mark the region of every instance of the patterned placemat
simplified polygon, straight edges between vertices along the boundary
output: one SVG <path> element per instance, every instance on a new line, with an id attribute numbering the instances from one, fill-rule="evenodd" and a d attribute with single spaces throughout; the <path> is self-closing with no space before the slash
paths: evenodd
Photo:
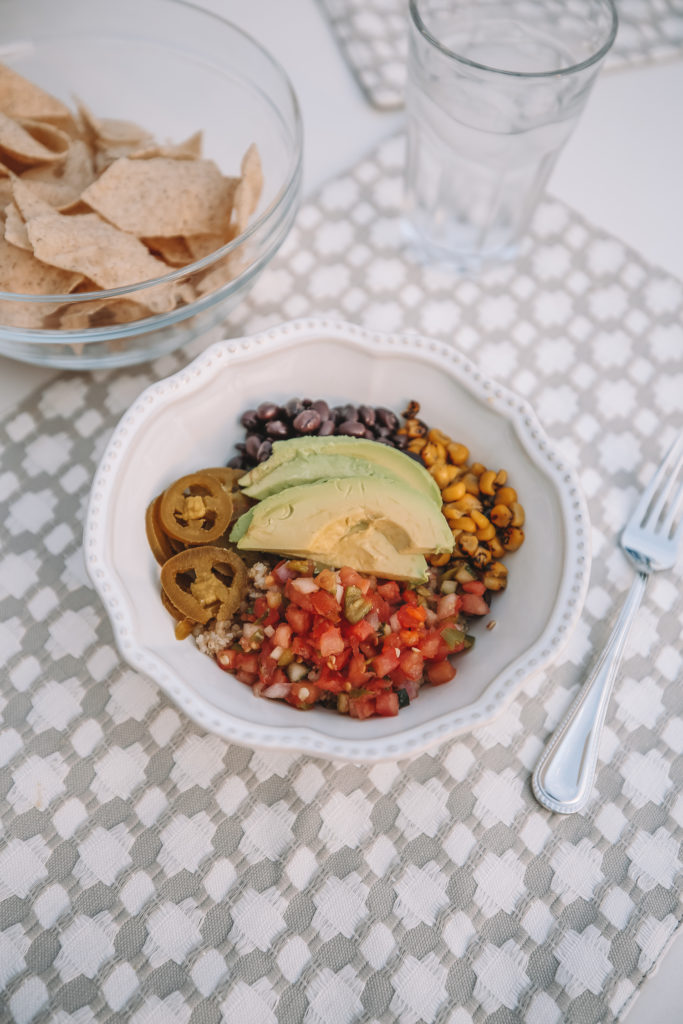
<path id="1" fill-rule="evenodd" d="M 551 436 L 578 466 L 593 522 L 594 563 L 585 611 L 561 661 L 528 681 L 495 722 L 409 760 L 363 767 L 231 745 L 195 727 L 146 679 L 119 662 L 106 616 L 84 573 L 80 531 L 94 468 L 117 419 L 145 385 L 182 365 L 186 352 L 128 371 L 62 375 L 1 422 L 0 440 L 0 1021 L 69 1024 L 125 1020 L 134 1024 L 379 1024 L 551 1024 L 619 1021 L 681 923 L 683 802 L 682 593 L 673 572 L 651 581 L 609 712 L 592 802 L 582 815 L 555 817 L 535 804 L 528 779 L 543 746 L 604 640 L 632 576 L 615 540 L 636 495 L 675 430 L 683 428 L 683 288 L 552 199 L 541 205 L 522 259 L 471 281 L 415 265 L 400 247 L 397 209 L 403 142 L 393 139 L 305 203 L 288 243 L 229 326 L 234 335 L 302 314 L 336 314 L 375 328 L 414 328 L 459 346 L 485 371 L 529 398 Z"/>
<path id="2" fill-rule="evenodd" d="M 407 49 L 406 25 L 407 0 L 319 0 L 346 59 L 369 101 L 382 110 L 402 107 Z M 683 5 L 680 0 L 616 0 L 619 17 L 619 28 L 616 40 L 605 64 L 605 71 L 681 56 L 683 52 Z"/>

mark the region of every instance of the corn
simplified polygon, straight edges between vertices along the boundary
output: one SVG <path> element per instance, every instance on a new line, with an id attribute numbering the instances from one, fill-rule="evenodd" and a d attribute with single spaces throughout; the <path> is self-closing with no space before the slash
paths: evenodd
<path id="1" fill-rule="evenodd" d="M 477 530 L 477 537 L 480 542 L 487 542 L 493 539 L 497 533 L 494 525 L 488 522 L 487 525 Z"/>
<path id="2" fill-rule="evenodd" d="M 420 453 L 427 443 L 426 438 L 422 437 L 418 437 L 411 440 L 408 445 L 408 450 L 414 453 Z"/>
<path id="3" fill-rule="evenodd" d="M 478 478 L 485 472 L 486 467 L 482 463 L 476 462 L 471 464 L 470 468 L 470 472 Z"/>
<path id="4" fill-rule="evenodd" d="M 480 544 L 473 557 L 473 561 L 478 568 L 484 568 L 491 562 L 492 558 L 490 550 L 486 547 Z"/>
<path id="5" fill-rule="evenodd" d="M 518 502 L 513 502 L 510 506 L 512 517 L 510 525 L 514 527 L 520 527 L 524 525 L 525 519 L 525 513 L 522 505 Z"/>
<path id="6" fill-rule="evenodd" d="M 473 534 L 476 532 L 476 526 L 472 519 L 467 516 L 460 515 L 460 517 L 451 521 L 451 525 L 456 527 L 462 531 Z"/>
<path id="7" fill-rule="evenodd" d="M 500 504 L 496 504 L 491 510 L 490 515 L 490 520 L 495 526 L 503 529 L 512 524 L 513 513 L 512 509 L 508 506 Z"/>
<path id="8" fill-rule="evenodd" d="M 467 491 L 474 495 L 479 495 L 479 478 L 470 471 L 463 478 Z"/>
<path id="9" fill-rule="evenodd" d="M 478 529 L 484 529 L 490 525 L 489 521 L 483 513 L 476 508 L 472 508 L 470 515 Z"/>
<path id="10" fill-rule="evenodd" d="M 507 551 L 517 551 L 524 541 L 524 533 L 522 529 L 517 527 L 509 527 L 504 531 L 503 540 L 503 545 Z"/>
<path id="11" fill-rule="evenodd" d="M 446 502 L 457 501 L 464 497 L 467 490 L 463 481 L 458 481 L 453 483 L 442 491 L 442 500 Z"/>
<path id="12" fill-rule="evenodd" d="M 452 442 L 446 445 L 449 458 L 456 465 L 461 465 L 467 462 L 469 455 L 469 451 L 466 446 L 456 442 Z"/>
<path id="13" fill-rule="evenodd" d="M 496 495 L 496 500 L 497 504 L 501 504 L 509 506 L 517 501 L 517 494 L 513 487 L 503 486 L 498 491 Z"/>
<path id="14" fill-rule="evenodd" d="M 451 556 L 448 552 L 444 552 L 444 553 L 432 555 L 428 558 L 429 563 L 433 566 L 438 567 L 446 565 L 449 561 Z"/>
<path id="15" fill-rule="evenodd" d="M 493 537 L 488 543 L 489 549 L 494 559 L 499 559 L 505 556 L 505 549 L 498 537 Z"/>
<path id="16" fill-rule="evenodd" d="M 428 438 L 432 443 L 439 444 L 445 447 L 451 443 L 451 439 L 442 431 L 433 427 L 428 433 Z"/>
<path id="17" fill-rule="evenodd" d="M 469 513 L 472 509 L 481 510 L 481 503 L 477 497 L 473 494 L 468 492 L 464 494 L 462 498 L 458 499 L 455 503 L 457 507 L 460 511 Z"/>
<path id="18" fill-rule="evenodd" d="M 473 556 L 477 550 L 479 545 L 477 538 L 473 533 L 464 533 L 459 537 L 458 542 L 462 552 L 468 555 Z"/>
<path id="19" fill-rule="evenodd" d="M 444 497 L 445 493 L 458 473 L 458 467 L 444 463 L 437 463 L 429 467 L 429 471 L 442 492 L 442 499 L 446 500 Z"/>
<path id="20" fill-rule="evenodd" d="M 501 469 L 497 473 L 495 478 L 495 482 L 496 486 L 502 486 L 506 483 L 507 479 L 507 475 L 506 471 Z"/>
<path id="21" fill-rule="evenodd" d="M 495 493 L 494 484 L 496 474 L 491 470 L 486 470 L 479 476 L 479 486 L 481 493 L 488 495 L 492 495 Z"/>
<path id="22" fill-rule="evenodd" d="M 432 442 L 428 442 L 421 451 L 421 458 L 424 464 L 429 467 L 439 461 L 445 461 L 446 455 L 446 451 L 443 445 Z"/>

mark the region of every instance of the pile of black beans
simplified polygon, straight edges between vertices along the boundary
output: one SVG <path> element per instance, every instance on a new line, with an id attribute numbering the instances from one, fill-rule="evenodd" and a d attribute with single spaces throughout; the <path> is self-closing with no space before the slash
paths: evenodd
<path id="1" fill-rule="evenodd" d="M 230 467 L 248 469 L 270 457 L 273 442 L 289 438 L 315 435 L 320 436 L 339 435 L 369 439 L 400 449 L 405 449 L 409 439 L 398 432 L 401 422 L 398 415 L 388 408 L 348 404 L 331 406 L 323 399 L 293 398 L 282 405 L 264 400 L 257 408 L 245 411 L 240 420 L 246 432 L 245 440 L 236 445 L 238 453 L 227 463 Z"/>

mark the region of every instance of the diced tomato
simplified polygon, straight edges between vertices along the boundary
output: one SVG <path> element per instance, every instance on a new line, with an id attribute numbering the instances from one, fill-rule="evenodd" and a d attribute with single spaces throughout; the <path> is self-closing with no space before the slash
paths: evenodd
<path id="1" fill-rule="evenodd" d="M 234 671 L 237 666 L 237 660 L 240 652 L 229 648 L 216 652 L 216 661 L 219 667 L 225 671 L 230 672 Z"/>
<path id="2" fill-rule="evenodd" d="M 400 624 L 405 628 L 413 628 L 417 625 L 422 624 L 426 618 L 426 610 L 423 606 L 410 604 L 401 606 L 396 613 Z"/>
<path id="3" fill-rule="evenodd" d="M 409 647 L 417 645 L 420 641 L 423 635 L 422 631 L 418 629 L 400 629 L 398 634 L 400 643 L 403 646 Z"/>
<path id="4" fill-rule="evenodd" d="M 372 604 L 374 613 L 376 614 L 380 623 L 385 623 L 389 621 L 392 611 L 391 605 L 386 601 L 377 592 L 373 592 L 367 595 Z"/>
<path id="5" fill-rule="evenodd" d="M 292 632 L 292 628 L 290 624 L 286 623 L 280 623 L 276 629 L 273 638 L 274 645 L 279 647 L 288 648 L 290 643 Z"/>
<path id="6" fill-rule="evenodd" d="M 347 647 L 339 653 L 330 655 L 326 660 L 329 667 L 335 671 L 340 672 L 342 671 L 352 655 L 351 647 Z"/>
<path id="7" fill-rule="evenodd" d="M 346 672 L 347 679 L 354 688 L 360 687 L 369 676 L 369 673 L 366 668 L 366 658 L 362 653 L 358 652 L 351 655 Z"/>
<path id="8" fill-rule="evenodd" d="M 306 640 L 302 637 L 296 635 L 292 637 L 290 649 L 296 658 L 298 658 L 307 663 L 315 665 L 319 664 L 321 659 L 319 652 L 310 641 Z"/>
<path id="9" fill-rule="evenodd" d="M 378 585 L 376 589 L 378 594 L 385 600 L 390 603 L 397 603 L 400 599 L 401 596 L 400 589 L 398 582 L 392 580 Z"/>
<path id="10" fill-rule="evenodd" d="M 398 715 L 399 709 L 399 701 L 397 693 L 393 692 L 385 692 L 377 695 L 375 702 L 375 709 L 377 714 L 381 716 L 394 716 Z"/>
<path id="11" fill-rule="evenodd" d="M 473 581 L 466 582 L 462 584 L 462 590 L 467 593 L 475 594 L 481 596 L 485 593 L 486 588 L 484 583 L 479 580 L 471 580 Z"/>
<path id="12" fill-rule="evenodd" d="M 345 649 L 345 644 L 340 629 L 328 623 L 325 623 L 325 629 L 321 631 L 318 642 L 320 654 L 324 658 L 341 653 Z"/>
<path id="13" fill-rule="evenodd" d="M 408 679 L 416 681 L 422 677 L 424 666 L 424 659 L 422 654 L 419 650 L 407 649 L 402 652 L 400 656 L 399 667 L 406 677 Z"/>
<path id="14" fill-rule="evenodd" d="M 488 605 L 482 596 L 471 593 L 464 593 L 462 596 L 462 610 L 465 614 L 472 615 L 487 615 L 490 609 Z"/>
<path id="15" fill-rule="evenodd" d="M 238 656 L 237 663 L 238 667 L 242 672 L 246 672 L 253 676 L 258 676 L 258 654 L 252 652 L 246 653 L 243 651 L 238 651 Z"/>
<path id="16" fill-rule="evenodd" d="M 349 713 L 351 717 L 359 719 L 365 719 L 370 717 L 375 713 L 376 707 L 376 698 L 364 695 L 359 697 L 354 697 L 349 699 Z"/>
<path id="17" fill-rule="evenodd" d="M 342 674 L 334 671 L 327 665 L 323 665 L 316 683 L 319 689 L 336 694 L 342 693 L 348 689 L 346 680 Z"/>
<path id="18" fill-rule="evenodd" d="M 235 673 L 237 679 L 245 685 L 253 686 L 258 680 L 258 674 L 255 674 L 246 672 L 240 668 L 238 668 Z"/>
<path id="19" fill-rule="evenodd" d="M 323 693 L 315 683 L 304 681 L 291 684 L 289 692 L 285 698 L 286 701 L 301 710 L 311 708 L 318 700 Z"/>
<path id="20" fill-rule="evenodd" d="M 254 603 L 254 613 L 256 618 L 259 619 L 265 616 L 269 610 L 265 596 L 259 596 Z"/>
<path id="21" fill-rule="evenodd" d="M 381 677 L 387 675 L 399 666 L 400 658 L 395 647 L 390 645 L 385 644 L 381 653 L 375 656 L 372 660 L 372 668 L 375 674 Z"/>
<path id="22" fill-rule="evenodd" d="M 461 596 L 455 593 L 449 593 L 441 596 L 438 601 L 436 613 L 438 621 L 450 617 L 456 616 L 462 605 L 462 600 Z"/>
<path id="23" fill-rule="evenodd" d="M 348 639 L 356 641 L 360 643 L 375 635 L 375 629 L 365 618 L 356 623 L 344 625 L 344 634 Z"/>
<path id="24" fill-rule="evenodd" d="M 370 589 L 372 581 L 369 577 L 363 576 L 354 569 L 345 566 L 339 570 L 339 574 L 341 583 L 344 588 L 352 586 L 358 587 L 363 595 L 367 594 Z"/>
<path id="25" fill-rule="evenodd" d="M 317 592 L 317 587 L 314 587 L 313 592 L 295 584 L 300 584 L 305 581 L 299 577 L 294 580 L 288 580 L 285 585 L 285 594 L 288 599 L 299 606 L 308 611 L 312 611 L 311 594 Z"/>
<path id="26" fill-rule="evenodd" d="M 425 633 L 418 646 L 424 658 L 428 660 L 441 660 L 446 657 L 449 652 L 448 646 L 443 639 L 439 630 L 430 630 Z"/>
<path id="27" fill-rule="evenodd" d="M 295 632 L 304 636 L 310 631 L 312 620 L 311 613 L 303 609 L 296 604 L 290 604 L 286 609 L 285 614 L 285 618 Z"/>
<path id="28" fill-rule="evenodd" d="M 430 683 L 437 686 L 444 684 L 452 680 L 456 674 L 456 670 L 448 660 L 443 660 L 429 664 L 427 668 L 427 677 Z"/>
<path id="29" fill-rule="evenodd" d="M 333 621 L 338 621 L 340 617 L 340 607 L 334 595 L 324 590 L 320 590 L 310 595 L 310 599 L 312 610 L 317 614 Z"/>

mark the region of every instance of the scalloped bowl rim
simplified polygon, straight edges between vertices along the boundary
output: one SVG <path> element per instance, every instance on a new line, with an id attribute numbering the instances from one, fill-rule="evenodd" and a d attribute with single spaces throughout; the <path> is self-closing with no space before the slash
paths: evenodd
<path id="1" fill-rule="evenodd" d="M 581 613 L 590 575 L 590 533 L 588 509 L 575 471 L 550 441 L 530 404 L 500 383 L 486 377 L 467 357 L 448 344 L 414 333 L 383 333 L 332 318 L 308 318 L 292 321 L 250 336 L 217 342 L 182 370 L 147 387 L 124 414 L 106 446 L 95 475 L 89 501 L 84 532 L 85 566 L 111 620 L 116 643 L 123 658 L 134 668 L 151 678 L 196 723 L 228 740 L 258 748 L 283 749 L 354 762 L 372 762 L 412 755 L 493 719 L 514 696 L 525 679 L 550 665 L 565 645 Z M 490 681 L 481 696 L 472 703 L 415 726 L 407 720 L 400 732 L 366 741 L 332 736 L 316 726 L 286 724 L 282 729 L 243 718 L 210 704 L 177 672 L 139 641 L 126 587 L 111 563 L 109 544 L 111 525 L 108 514 L 115 484 L 130 449 L 161 409 L 171 406 L 180 398 L 199 393 L 218 373 L 314 340 L 336 342 L 374 357 L 399 351 L 421 363 L 434 365 L 481 404 L 497 400 L 496 412 L 508 421 L 522 450 L 552 485 L 561 511 L 565 555 L 556 599 L 543 630 L 530 646 Z M 494 686 L 497 692 L 494 704 L 490 696 Z M 316 711 L 304 715 L 309 722 Z"/>

